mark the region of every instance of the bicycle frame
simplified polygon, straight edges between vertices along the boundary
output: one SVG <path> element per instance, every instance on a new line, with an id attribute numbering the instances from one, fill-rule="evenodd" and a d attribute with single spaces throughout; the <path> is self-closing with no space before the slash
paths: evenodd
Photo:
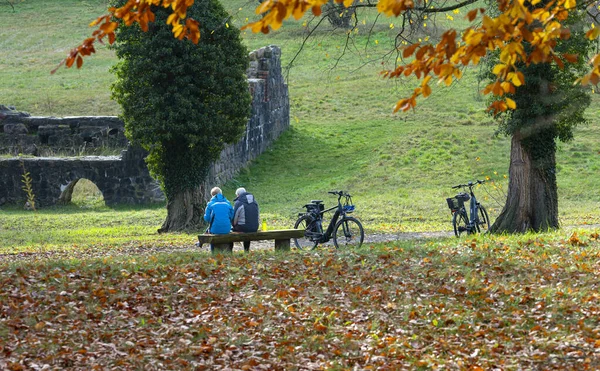
<path id="1" fill-rule="evenodd" d="M 478 180 L 475 182 L 469 182 L 466 184 L 460 184 L 451 188 L 468 188 L 470 197 L 469 212 L 468 214 L 464 205 L 456 211 L 456 212 L 464 215 L 468 221 L 468 223 L 466 226 L 466 232 L 469 234 L 480 231 L 478 227 L 480 223 L 479 215 L 478 211 L 479 203 L 473 191 L 473 189 L 476 185 L 484 183 L 484 181 Z"/>
<path id="2" fill-rule="evenodd" d="M 331 211 L 336 210 L 330 221 L 328 226 L 326 230 L 322 235 L 319 242 L 323 243 L 328 242 L 331 238 L 334 228 L 340 217 L 340 215 L 343 220 L 346 216 L 346 212 L 345 212 L 341 203 L 341 199 L 342 195 L 338 195 L 338 205 L 335 206 L 317 213 L 311 212 L 311 214 L 315 216 L 315 220 L 319 223 L 322 231 L 322 224 L 324 214 Z"/>
<path id="3" fill-rule="evenodd" d="M 477 226 L 479 222 L 479 218 L 477 210 L 477 207 L 478 203 L 475 195 L 472 189 L 473 185 L 469 185 L 470 201 L 470 207 L 469 224 L 468 226 L 469 232 L 473 230 L 477 230 Z"/>

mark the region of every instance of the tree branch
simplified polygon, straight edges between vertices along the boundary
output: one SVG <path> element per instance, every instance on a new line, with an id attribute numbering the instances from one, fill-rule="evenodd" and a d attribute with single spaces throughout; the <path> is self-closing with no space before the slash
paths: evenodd
<path id="1" fill-rule="evenodd" d="M 8 0 L 5 1 L 9 4 L 8 5 L 12 6 L 11 7 L 13 12 L 15 11 L 14 5 L 13 5 L 12 1 Z"/>

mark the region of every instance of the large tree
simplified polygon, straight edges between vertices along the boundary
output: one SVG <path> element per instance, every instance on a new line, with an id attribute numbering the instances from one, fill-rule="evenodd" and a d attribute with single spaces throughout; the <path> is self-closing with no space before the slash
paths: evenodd
<path id="1" fill-rule="evenodd" d="M 558 199 L 556 176 L 556 140 L 567 141 L 573 139 L 573 128 L 577 125 L 585 122 L 584 113 L 591 100 L 588 91 L 572 83 L 586 71 L 585 58 L 591 51 L 593 44 L 585 38 L 581 27 L 584 16 L 573 12 L 567 22 L 571 27 L 571 37 L 558 43 L 555 49 L 559 52 L 577 55 L 577 60 L 562 67 L 548 63 L 532 64 L 528 65 L 522 64 L 518 66 L 528 83 L 518 87 L 510 95 L 517 105 L 515 109 L 506 111 L 500 115 L 500 127 L 503 132 L 511 137 L 511 150 L 509 172 L 509 184 L 506 204 L 490 230 L 497 233 L 510 232 L 540 231 L 559 228 Z M 489 58 L 496 61 L 489 65 L 496 65 L 497 54 Z M 531 50 L 531 46 L 526 44 L 526 50 Z"/>
<path id="2" fill-rule="evenodd" d="M 121 106 L 127 136 L 133 144 L 138 144 L 149 151 L 147 162 L 151 173 L 159 180 L 168 200 L 167 206 L 168 214 L 159 232 L 185 229 L 198 226 L 202 219 L 206 191 L 203 184 L 211 163 L 215 161 L 226 143 L 232 143 L 240 137 L 245 127 L 250 111 L 250 96 L 245 73 L 248 63 L 247 51 L 241 42 L 239 31 L 223 22 L 228 16 L 217 0 L 196 0 L 193 6 L 187 9 L 188 15 L 201 22 L 199 30 L 203 36 L 197 44 L 189 40 L 178 40 L 173 37 L 169 21 L 171 12 L 162 7 L 149 7 L 157 20 L 146 25 L 146 33 L 139 27 L 121 27 L 117 30 L 118 40 L 114 45 L 119 61 L 114 69 L 118 79 L 112 88 L 114 97 Z"/>

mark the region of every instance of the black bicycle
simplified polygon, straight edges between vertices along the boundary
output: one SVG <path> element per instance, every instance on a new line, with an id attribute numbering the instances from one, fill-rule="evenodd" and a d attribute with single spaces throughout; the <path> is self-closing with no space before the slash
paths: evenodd
<path id="1" fill-rule="evenodd" d="M 306 212 L 300 214 L 294 226 L 295 229 L 301 229 L 305 230 L 304 237 L 300 238 L 294 239 L 295 246 L 300 250 L 312 250 L 316 248 L 319 243 L 327 243 L 333 236 L 333 242 L 336 248 L 357 248 L 362 245 L 364 238 L 364 230 L 359 220 L 347 215 L 354 211 L 355 207 L 352 201 L 351 195 L 342 191 L 330 191 L 327 193 L 339 196 L 337 205 L 326 210 L 322 200 L 313 200 L 308 204 L 304 205 Z M 334 214 L 328 225 L 327 230 L 323 233 L 323 217 L 324 213 L 329 212 L 335 210 Z M 342 205 L 342 196 L 345 202 Z"/>
<path id="2" fill-rule="evenodd" d="M 478 181 L 461 184 L 451 187 L 454 189 L 461 188 L 465 189 L 468 188 L 468 192 L 464 192 L 458 193 L 454 198 L 447 198 L 447 202 L 453 216 L 452 222 L 455 235 L 458 237 L 464 232 L 470 234 L 482 232 L 486 232 L 490 227 L 490 223 L 488 214 L 485 208 L 477 200 L 472 188 L 479 184 L 483 184 L 485 180 L 476 180 Z M 464 203 L 470 200 L 469 215 L 467 213 Z"/>

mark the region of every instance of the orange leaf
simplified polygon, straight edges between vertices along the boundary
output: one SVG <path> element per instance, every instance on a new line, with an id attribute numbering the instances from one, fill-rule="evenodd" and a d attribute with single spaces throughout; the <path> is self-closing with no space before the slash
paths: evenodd
<path id="1" fill-rule="evenodd" d="M 118 24 L 115 22 L 108 22 L 101 25 L 100 28 L 103 32 L 107 34 L 112 32 L 117 28 Z"/>
<path id="2" fill-rule="evenodd" d="M 66 67 L 69 68 L 72 66 L 75 60 L 75 57 L 70 56 L 66 58 Z"/>
<path id="3" fill-rule="evenodd" d="M 311 10 L 312 10 L 313 15 L 318 16 L 322 15 L 321 14 L 321 7 L 319 6 L 313 6 Z"/>
<path id="4" fill-rule="evenodd" d="M 403 50 L 403 58 L 406 58 L 412 55 L 416 49 L 420 44 L 418 42 L 407 47 Z"/>
<path id="5" fill-rule="evenodd" d="M 566 60 L 571 63 L 577 63 L 578 59 L 578 55 L 576 54 L 566 54 L 566 53 L 562 55 L 565 59 Z"/>
<path id="6" fill-rule="evenodd" d="M 320 322 L 316 322 L 313 327 L 318 332 L 323 332 L 327 331 L 327 326 L 325 326 L 321 323 Z"/>
<path id="7" fill-rule="evenodd" d="M 83 59 L 80 54 L 77 58 L 76 62 L 77 66 L 77 68 L 81 68 L 81 67 L 83 63 Z"/>
<path id="8" fill-rule="evenodd" d="M 471 22 L 476 18 L 477 14 L 477 9 L 476 9 L 469 11 L 467 14 L 467 19 Z"/>

